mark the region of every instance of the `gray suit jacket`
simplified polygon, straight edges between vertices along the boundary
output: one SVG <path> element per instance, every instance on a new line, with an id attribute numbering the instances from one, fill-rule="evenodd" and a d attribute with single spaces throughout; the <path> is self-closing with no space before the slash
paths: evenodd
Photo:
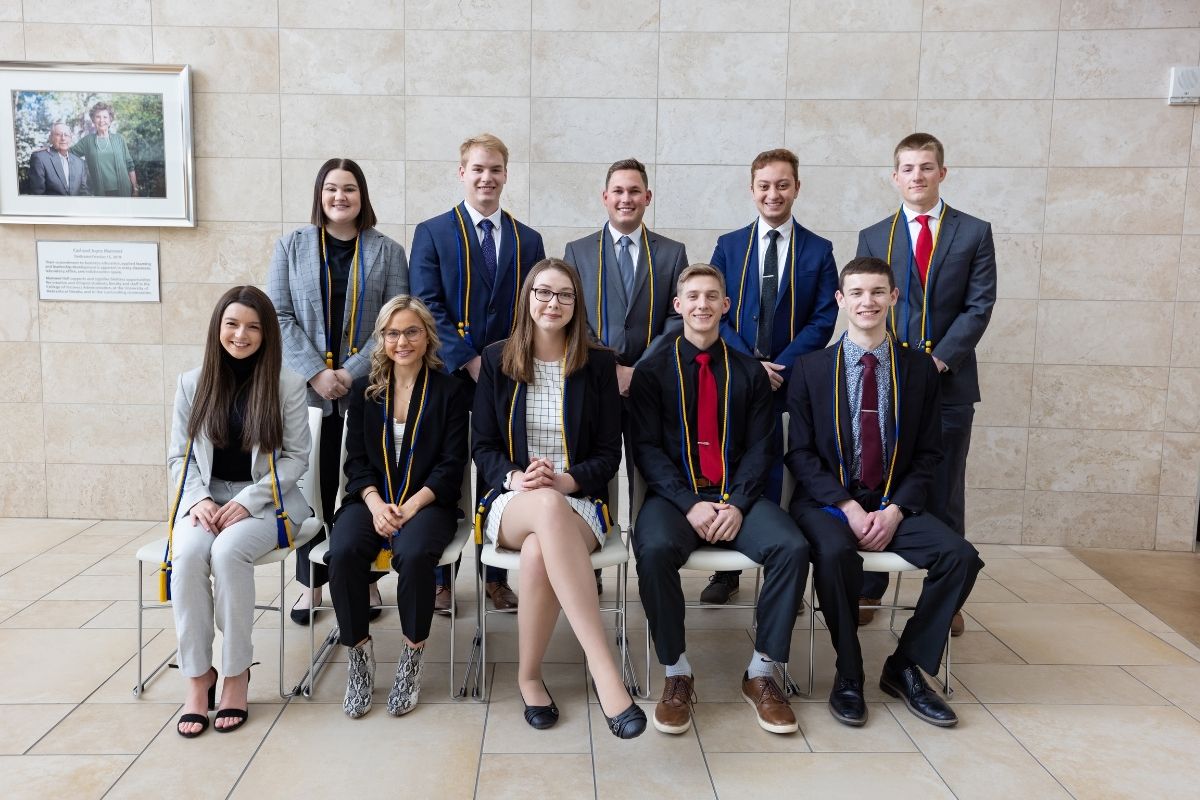
<path id="1" fill-rule="evenodd" d="M 39 195 L 88 195 L 87 170 L 84 160 L 73 154 L 68 154 L 69 183 L 63 172 L 61 160 L 57 154 L 47 150 L 38 150 L 31 154 L 29 176 L 31 193 Z"/>
<path id="2" fill-rule="evenodd" d="M 283 444 L 276 459 L 276 472 L 283 498 L 283 505 L 296 530 L 312 513 L 297 483 L 307 468 L 311 444 L 304 380 L 286 368 L 281 370 L 279 390 L 284 424 Z M 167 462 L 170 475 L 169 502 L 173 502 L 187 443 L 187 428 L 200 375 L 200 367 L 180 374 L 175 399 L 170 445 Z M 275 512 L 272 490 L 268 454 L 255 448 L 252 453 L 251 474 L 254 481 L 233 498 L 256 518 L 272 518 Z M 199 435 L 193 444 L 194 464 L 189 468 L 179 509 L 181 515 L 198 502 L 211 496 L 213 443 L 206 435 Z"/>
<path id="3" fill-rule="evenodd" d="M 996 270 L 995 251 L 990 224 L 946 205 L 927 285 L 923 294 L 907 234 L 907 226 L 902 213 L 893 237 L 891 263 L 900 292 L 895 314 L 897 336 L 914 348 L 924 350 L 921 340 L 922 303 L 926 293 L 929 301 L 926 314 L 925 341 L 932 341 L 932 355 L 946 363 L 949 369 L 942 376 L 942 405 L 970 404 L 979 401 L 980 397 L 975 349 L 987 326 L 996 298 Z M 893 215 L 859 232 L 858 255 L 887 259 L 889 233 L 892 229 Z"/>
<path id="4" fill-rule="evenodd" d="M 672 306 L 679 274 L 689 265 L 684 244 L 647 230 L 645 231 L 650 253 L 642 241 L 635 271 L 636 277 L 632 302 L 626 303 L 622 281 L 616 266 L 616 256 L 611 237 L 603 229 L 568 244 L 563 258 L 580 272 L 589 327 L 600 340 L 617 351 L 619 365 L 634 366 L 648 349 L 648 338 L 652 341 L 661 335 L 674 336 L 682 329 L 682 321 Z M 603 241 L 604 285 L 598 293 L 600 248 Z M 649 279 L 651 262 L 653 266 L 653 284 Z"/>
<path id="5" fill-rule="evenodd" d="M 307 381 L 326 368 L 324 356 L 326 337 L 321 287 L 320 229 L 309 224 L 278 239 L 268 272 L 267 291 L 278 313 L 283 341 L 284 365 Z M 374 347 L 373 330 L 380 308 L 391 298 L 409 291 L 407 256 L 401 245 L 372 228 L 362 232 L 360 245 L 367 272 L 363 294 L 362 325 L 356 332 L 357 353 L 344 359 L 341 365 L 356 379 L 369 373 L 370 354 Z M 347 291 L 345 316 L 346 326 L 339 338 L 339 353 L 344 355 L 349 348 L 350 292 Z M 332 403 L 323 399 L 310 387 L 308 393 L 309 405 L 322 408 L 326 414 L 332 412 Z"/>

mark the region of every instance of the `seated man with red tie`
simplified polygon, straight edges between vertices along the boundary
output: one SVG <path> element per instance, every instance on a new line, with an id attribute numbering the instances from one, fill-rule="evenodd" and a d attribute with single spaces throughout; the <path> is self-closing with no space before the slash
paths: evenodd
<path id="1" fill-rule="evenodd" d="M 659 661 L 666 669 L 666 685 L 653 717 L 654 726 L 663 733 L 682 734 L 690 728 L 693 678 L 685 647 L 685 602 L 678 570 L 698 547 L 706 545 L 735 549 L 764 566 L 764 580 L 759 599 L 754 650 L 741 682 L 741 694 L 755 710 L 758 725 L 774 734 L 798 731 L 795 715 L 773 677 L 774 662 L 787 662 L 795 618 L 806 582 L 809 556 L 807 542 L 784 511 L 764 494 L 769 472 L 781 457 L 769 378 L 757 359 L 734 349 L 720 338 L 720 320 L 730 306 L 721 272 L 710 265 L 694 264 L 681 273 L 673 303 L 683 322 L 683 334 L 638 362 L 631 384 L 632 458 L 647 482 L 647 496 L 634 525 L 633 539 L 641 597 Z"/>
<path id="2" fill-rule="evenodd" d="M 953 616 L 969 594 L 983 565 L 974 546 L 926 510 L 936 466 L 941 458 L 940 386 L 937 368 L 929 354 L 897 346 L 886 330 L 887 315 L 898 296 L 891 267 L 881 259 L 861 256 L 848 263 L 841 272 L 836 299 L 848 318 L 848 329 L 836 344 L 798 359 L 789 385 L 789 448 L 784 461 L 797 479 L 789 510 L 811 545 L 816 590 L 837 657 L 829 707 L 836 720 L 857 727 L 866 723 L 863 664 L 857 629 L 857 602 L 865 574 L 858 551 L 891 551 L 928 573 L 914 613 L 903 629 L 895 652 L 885 661 L 879 684 L 885 693 L 902 699 L 911 713 L 932 724 L 948 728 L 958 723 L 954 711 L 927 685 L 921 671 L 936 675 Z"/>

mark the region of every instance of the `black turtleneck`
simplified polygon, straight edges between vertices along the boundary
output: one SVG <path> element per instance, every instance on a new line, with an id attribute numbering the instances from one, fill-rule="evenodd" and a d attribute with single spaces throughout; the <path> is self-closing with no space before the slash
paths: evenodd
<path id="1" fill-rule="evenodd" d="M 347 324 L 345 317 L 347 294 L 356 243 L 355 239 L 341 240 L 326 232 L 326 245 L 332 279 L 332 298 L 331 321 L 334 334 L 331 338 L 334 368 L 339 368 L 346 354 L 341 345 L 343 334 Z"/>
<path id="2" fill-rule="evenodd" d="M 213 446 L 212 476 L 226 481 L 243 482 L 252 481 L 250 452 L 243 449 L 241 442 L 244 429 L 244 422 L 248 400 L 250 378 L 259 359 L 260 350 L 243 359 L 236 359 L 222 348 L 221 359 L 223 368 L 228 368 L 234 375 L 236 388 L 228 419 L 229 443 L 223 447 Z"/>

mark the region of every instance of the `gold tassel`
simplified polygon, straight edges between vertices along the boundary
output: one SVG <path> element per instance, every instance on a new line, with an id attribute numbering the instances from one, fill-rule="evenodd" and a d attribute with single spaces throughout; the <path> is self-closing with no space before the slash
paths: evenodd
<path id="1" fill-rule="evenodd" d="M 393 551 L 390 547 L 388 548 L 381 548 L 376 557 L 374 563 L 374 569 L 380 571 L 390 571 Z"/>
<path id="2" fill-rule="evenodd" d="M 171 563 L 163 561 L 161 565 L 158 582 L 159 598 L 159 603 L 165 603 L 171 601 L 170 584 Z"/>

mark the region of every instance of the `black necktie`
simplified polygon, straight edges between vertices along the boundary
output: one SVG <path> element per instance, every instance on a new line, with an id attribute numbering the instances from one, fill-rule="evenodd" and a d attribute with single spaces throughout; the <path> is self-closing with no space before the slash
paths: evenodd
<path id="1" fill-rule="evenodd" d="M 772 355 L 772 340 L 774 313 L 777 295 L 778 280 L 777 276 L 778 264 L 777 244 L 780 234 L 777 230 L 770 230 L 768 234 L 769 240 L 764 259 L 761 286 L 760 309 L 756 343 L 757 356 L 769 359 Z"/>

